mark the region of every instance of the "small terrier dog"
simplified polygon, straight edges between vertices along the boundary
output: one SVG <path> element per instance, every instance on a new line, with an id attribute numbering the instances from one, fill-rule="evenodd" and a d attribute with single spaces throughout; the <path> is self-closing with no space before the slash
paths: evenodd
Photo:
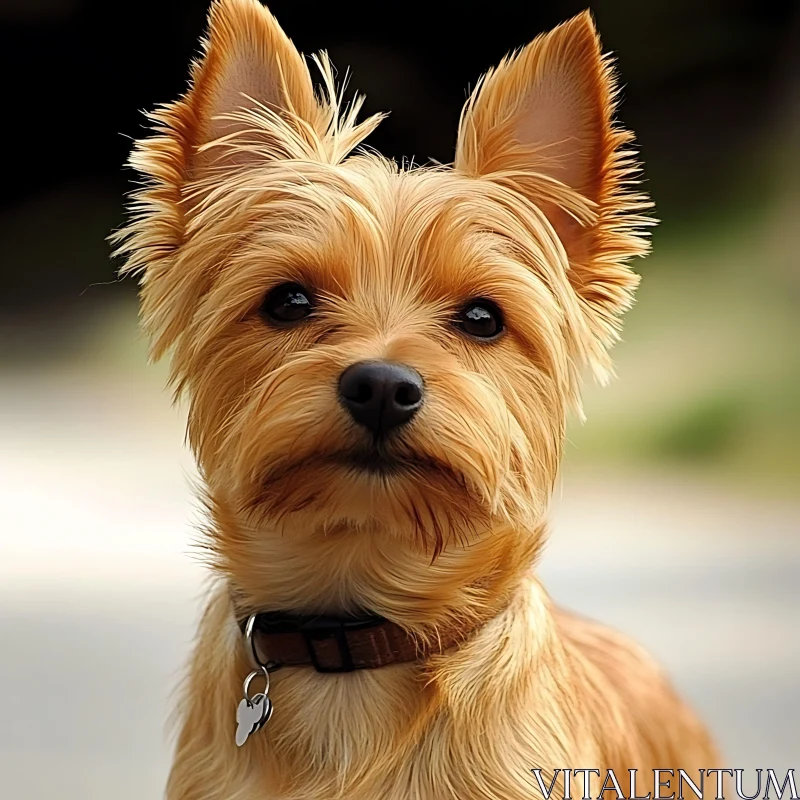
<path id="1" fill-rule="evenodd" d="M 586 366 L 602 379 L 610 368 L 607 353 L 639 279 L 626 263 L 647 253 L 648 199 L 637 191 L 632 135 L 614 124 L 615 78 L 588 11 L 539 37 L 484 76 L 463 109 L 453 166 L 405 167 L 358 147 L 381 117 L 357 121 L 360 99 L 345 107 L 325 55 L 314 58 L 323 89 L 316 91 L 306 62 L 259 0 L 214 0 L 202 51 L 185 96 L 153 113 L 154 134 L 136 145 L 130 163 L 147 178 L 117 239 L 128 272 L 141 275 L 142 320 L 156 358 L 171 350 L 173 385 L 190 399 L 188 435 L 201 471 L 209 513 L 208 548 L 217 580 L 203 617 L 180 709 L 180 732 L 166 795 L 173 800 L 523 800 L 552 787 L 552 797 L 601 791 L 593 773 L 568 785 L 567 770 L 641 771 L 635 793 L 655 792 L 652 769 L 696 770 L 715 766 L 716 756 L 706 732 L 647 656 L 623 637 L 554 608 L 534 573 L 569 412 L 579 410 L 579 374 Z"/>

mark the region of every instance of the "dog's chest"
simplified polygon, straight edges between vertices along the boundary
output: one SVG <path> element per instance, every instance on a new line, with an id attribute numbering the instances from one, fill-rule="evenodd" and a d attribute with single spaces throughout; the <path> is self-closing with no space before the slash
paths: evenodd
<path id="1" fill-rule="evenodd" d="M 252 800 L 428 800 L 460 800 L 492 796 L 492 800 L 520 800 L 531 797 L 535 786 L 529 767 L 537 762 L 530 743 L 516 733 L 509 738 L 509 730 L 525 730 L 526 725 L 495 725 L 489 718 L 471 726 L 457 719 L 441 704 L 434 685 L 423 683 L 411 670 L 401 669 L 347 676 L 344 680 L 304 673 L 289 692 L 275 691 L 276 713 L 267 730 L 265 769 L 267 792 L 252 796 Z M 317 691 L 310 690 L 306 682 L 318 683 Z"/>

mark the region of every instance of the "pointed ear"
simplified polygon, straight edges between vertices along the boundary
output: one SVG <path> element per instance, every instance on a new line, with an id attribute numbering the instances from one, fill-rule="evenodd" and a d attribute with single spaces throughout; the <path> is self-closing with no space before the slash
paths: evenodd
<path id="1" fill-rule="evenodd" d="M 191 88 L 181 100 L 154 115 L 159 122 L 165 122 L 180 149 L 184 181 L 200 178 L 212 167 L 246 163 L 256 155 L 245 148 L 232 149 L 223 145 L 236 134 L 247 130 L 247 137 L 265 137 L 266 133 L 253 123 L 252 114 L 274 113 L 283 118 L 302 139 L 309 130 L 323 134 L 326 126 L 325 112 L 316 99 L 312 79 L 304 60 L 267 8 L 257 0 L 214 0 L 209 11 L 207 34 L 203 40 L 201 57 L 192 65 Z"/>
<path id="2" fill-rule="evenodd" d="M 617 316 L 630 305 L 638 277 L 624 264 L 630 257 L 647 253 L 647 241 L 637 230 L 649 221 L 640 215 L 649 205 L 645 198 L 629 191 L 637 166 L 630 151 L 624 149 L 633 135 L 612 125 L 616 87 L 611 67 L 601 52 L 599 40 L 590 13 L 586 11 L 529 44 L 485 76 L 465 107 L 459 133 L 455 167 L 469 175 L 494 178 L 510 183 L 543 211 L 563 245 L 569 261 L 568 276 L 584 308 L 596 342 L 603 348 L 616 338 Z"/>
<path id="3" fill-rule="evenodd" d="M 122 274 L 142 274 L 142 314 L 144 327 L 152 337 L 152 356 L 157 359 L 175 341 L 197 301 L 210 284 L 214 270 L 196 258 L 176 270 L 192 219 L 216 177 L 225 178 L 233 167 L 261 164 L 276 158 L 312 158 L 325 155 L 326 139 L 336 110 L 332 102 L 318 103 L 306 63 L 269 12 L 258 0 L 213 0 L 200 58 L 193 66 L 189 91 L 177 101 L 163 106 L 151 114 L 154 134 L 136 142 L 128 163 L 146 179 L 130 205 L 130 221 L 112 236 L 116 254 L 125 258 Z M 370 126 L 352 124 L 347 143 L 363 138 Z M 334 74 L 324 57 L 320 62 L 330 95 Z"/>

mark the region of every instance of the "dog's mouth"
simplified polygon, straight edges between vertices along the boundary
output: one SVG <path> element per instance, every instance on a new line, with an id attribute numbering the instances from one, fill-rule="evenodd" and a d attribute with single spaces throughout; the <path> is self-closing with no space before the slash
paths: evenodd
<path id="1" fill-rule="evenodd" d="M 392 478 L 417 477 L 427 474 L 436 473 L 447 477 L 454 482 L 461 483 L 452 467 L 429 457 L 411 452 L 395 452 L 382 443 L 375 443 L 370 446 L 362 446 L 307 456 L 299 460 L 288 463 L 284 461 L 268 469 L 262 481 L 262 487 L 291 480 L 298 474 L 315 467 L 330 467 L 342 469 L 354 477 L 360 475 L 388 479 Z"/>
<path id="2" fill-rule="evenodd" d="M 284 459 L 266 466 L 261 479 L 243 498 L 243 510 L 282 519 L 301 512 L 310 513 L 312 521 L 324 513 L 340 520 L 381 519 L 396 527 L 404 518 L 410 530 L 431 541 L 436 553 L 451 536 L 468 536 L 488 512 L 484 498 L 457 467 L 426 453 L 415 452 L 406 446 L 374 443 L 310 454 L 298 459 Z"/>
<path id="3" fill-rule="evenodd" d="M 430 459 L 412 455 L 402 455 L 391 452 L 380 446 L 361 448 L 338 452 L 330 457 L 331 462 L 352 470 L 378 476 L 394 476 L 404 474 L 425 472 L 437 469 L 441 471 L 443 466 L 432 463 Z"/>

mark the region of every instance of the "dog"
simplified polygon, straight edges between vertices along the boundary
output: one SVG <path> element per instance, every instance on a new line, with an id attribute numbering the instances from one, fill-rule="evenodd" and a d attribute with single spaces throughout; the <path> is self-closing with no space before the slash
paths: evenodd
<path id="1" fill-rule="evenodd" d="M 648 252 L 649 201 L 636 187 L 639 169 L 630 134 L 613 122 L 617 81 L 586 11 L 510 55 L 481 79 L 462 111 L 453 165 L 401 166 L 359 146 L 382 118 L 358 119 L 361 98 L 345 105 L 325 54 L 313 58 L 320 88 L 315 89 L 310 67 L 259 0 L 215 0 L 187 94 L 152 113 L 153 134 L 136 144 L 130 162 L 146 179 L 117 238 L 125 273 L 141 276 L 141 319 L 156 359 L 170 351 L 174 390 L 189 399 L 188 438 L 199 466 L 209 518 L 205 541 L 215 579 L 182 692 L 176 750 L 167 789 L 168 800 L 504 800 L 603 792 L 593 771 L 580 782 L 569 770 L 613 770 L 621 783 L 639 769 L 635 794 L 655 793 L 652 769 L 702 770 L 718 760 L 708 733 L 646 654 L 619 634 L 555 608 L 535 574 L 569 413 L 578 412 L 581 373 L 608 376 L 610 349 L 639 280 L 628 262 Z"/>

